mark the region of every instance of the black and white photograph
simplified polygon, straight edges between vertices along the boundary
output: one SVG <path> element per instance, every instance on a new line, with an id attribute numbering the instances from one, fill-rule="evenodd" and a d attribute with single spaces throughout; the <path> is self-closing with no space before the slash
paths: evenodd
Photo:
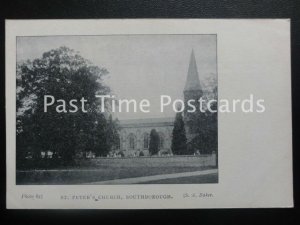
<path id="1" fill-rule="evenodd" d="M 41 36 L 17 36 L 16 42 L 16 185 L 63 185 L 146 184 L 195 184 L 218 183 L 218 115 L 217 34 L 193 34 L 189 35 L 163 34 L 136 34 L 134 35 L 75 35 Z"/>

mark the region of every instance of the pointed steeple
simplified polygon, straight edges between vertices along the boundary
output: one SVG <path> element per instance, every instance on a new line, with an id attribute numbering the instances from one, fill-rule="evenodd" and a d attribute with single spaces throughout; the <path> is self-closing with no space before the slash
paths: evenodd
<path id="1" fill-rule="evenodd" d="M 190 60 L 187 77 L 185 86 L 184 91 L 189 91 L 200 90 L 202 89 L 200 83 L 199 77 L 197 69 L 196 59 L 195 58 L 194 51 L 193 49 L 190 58 Z"/>

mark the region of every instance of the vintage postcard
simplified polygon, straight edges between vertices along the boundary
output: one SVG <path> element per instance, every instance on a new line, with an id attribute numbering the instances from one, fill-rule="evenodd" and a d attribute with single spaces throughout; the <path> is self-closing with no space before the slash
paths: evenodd
<path id="1" fill-rule="evenodd" d="M 134 19 L 100 20 L 6 20 L 6 46 L 7 188 L 7 208 L 40 209 L 125 209 L 183 208 L 293 207 L 290 43 L 290 23 L 289 19 L 225 20 L 174 19 Z"/>

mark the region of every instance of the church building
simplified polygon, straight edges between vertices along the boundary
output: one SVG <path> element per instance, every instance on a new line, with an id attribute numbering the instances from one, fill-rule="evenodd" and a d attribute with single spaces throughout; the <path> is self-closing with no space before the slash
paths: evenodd
<path id="1" fill-rule="evenodd" d="M 159 155 L 172 155 L 171 147 L 172 141 L 172 134 L 174 123 L 175 116 L 174 118 L 153 118 L 143 119 L 121 120 L 120 123 L 121 128 L 119 135 L 119 144 L 116 148 L 112 154 L 122 154 L 122 156 L 145 156 L 149 155 L 149 151 L 150 133 L 152 129 L 155 129 L 159 135 Z M 188 100 L 193 99 L 198 100 L 203 94 L 203 92 L 200 83 L 194 51 L 192 51 L 189 64 L 186 82 L 183 92 L 185 105 Z M 194 132 L 191 120 L 192 115 L 185 111 L 184 114 L 184 118 L 187 140 L 190 141 L 193 137 Z"/>

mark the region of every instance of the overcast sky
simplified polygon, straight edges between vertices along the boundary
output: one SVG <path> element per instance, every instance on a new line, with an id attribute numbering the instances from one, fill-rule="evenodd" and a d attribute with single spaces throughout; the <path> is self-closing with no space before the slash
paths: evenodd
<path id="1" fill-rule="evenodd" d="M 17 60 L 19 61 L 41 57 L 44 52 L 63 46 L 66 46 L 79 52 L 80 55 L 89 60 L 95 65 L 106 68 L 109 72 L 105 80 L 117 97 L 121 99 L 135 99 L 138 101 L 142 99 L 147 99 L 151 102 L 150 113 L 119 113 L 115 115 L 120 119 L 162 117 L 166 117 L 175 116 L 171 107 L 166 108 L 166 113 L 160 113 L 160 95 L 170 95 L 172 99 L 182 99 L 183 95 L 183 90 L 187 74 L 190 56 L 192 49 L 194 49 L 200 81 L 204 83 L 207 77 L 216 76 L 216 35 L 210 35 L 117 35 L 115 36 L 64 36 L 42 37 L 22 37 L 17 39 Z"/>

